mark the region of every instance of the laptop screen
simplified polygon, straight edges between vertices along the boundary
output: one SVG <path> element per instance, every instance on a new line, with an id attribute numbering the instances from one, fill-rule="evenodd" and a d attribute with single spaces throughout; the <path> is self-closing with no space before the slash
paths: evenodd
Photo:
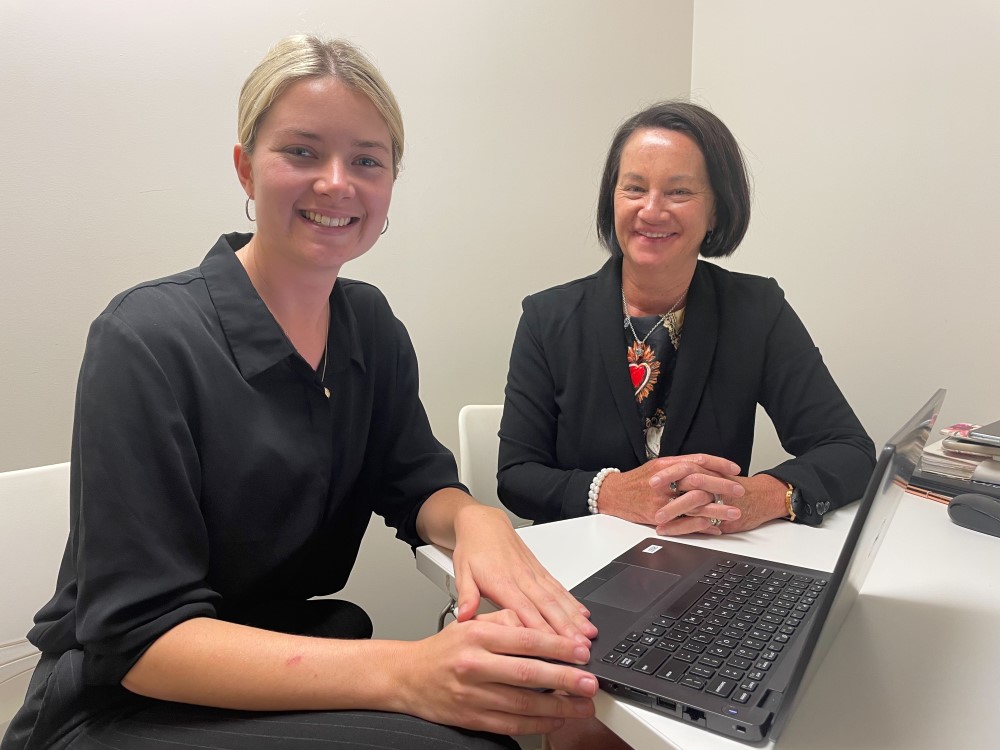
<path id="1" fill-rule="evenodd" d="M 928 440 L 945 396 L 945 389 L 940 389 L 920 410 L 887 441 L 880 455 L 829 583 L 837 593 L 831 600 L 826 600 L 816 621 L 823 624 L 808 635 L 804 652 L 814 649 L 810 658 L 798 666 L 789 683 L 786 700 L 791 699 L 791 705 L 782 708 L 771 733 L 772 740 L 778 736 L 792 713 L 801 688 L 807 685 L 822 661 L 854 604 L 886 532 Z"/>

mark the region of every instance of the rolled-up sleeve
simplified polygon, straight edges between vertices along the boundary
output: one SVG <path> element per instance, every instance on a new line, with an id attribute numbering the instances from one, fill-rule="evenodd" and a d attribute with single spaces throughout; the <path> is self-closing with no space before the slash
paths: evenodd
<path id="1" fill-rule="evenodd" d="M 199 464 L 193 438 L 167 376 L 152 353 L 128 325 L 112 313 L 105 313 L 92 324 L 79 381 L 72 460 L 79 484 L 78 519 L 71 544 L 77 575 L 76 639 L 84 648 L 85 680 L 94 683 L 118 683 L 152 642 L 183 620 L 214 613 L 218 595 L 205 585 L 209 554 L 206 531 L 199 507 Z"/>

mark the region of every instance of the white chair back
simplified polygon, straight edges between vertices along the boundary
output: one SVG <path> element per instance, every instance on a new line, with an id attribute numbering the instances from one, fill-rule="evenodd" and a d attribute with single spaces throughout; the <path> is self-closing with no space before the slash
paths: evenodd
<path id="1" fill-rule="evenodd" d="M 33 615 L 53 595 L 59 565 L 68 535 L 69 499 L 69 463 L 0 473 L 0 606 L 0 738 L 17 709 L 21 706 L 29 680 L 40 654 L 24 637 L 33 624 Z"/>
<path id="2" fill-rule="evenodd" d="M 497 478 L 499 439 L 498 432 L 503 409 L 503 405 L 466 405 L 459 411 L 459 469 L 461 481 L 467 486 L 474 497 L 484 504 L 504 509 L 515 527 L 530 525 L 531 521 L 521 518 L 505 508 L 497 496 Z"/>

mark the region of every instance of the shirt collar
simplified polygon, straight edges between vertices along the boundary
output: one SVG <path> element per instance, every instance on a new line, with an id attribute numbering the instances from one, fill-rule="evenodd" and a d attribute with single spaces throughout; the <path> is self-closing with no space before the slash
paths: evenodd
<path id="1" fill-rule="evenodd" d="M 248 380 L 295 354 L 295 349 L 255 289 L 235 253 L 250 241 L 252 234 L 230 233 L 220 237 L 201 263 L 200 269 L 236 364 L 244 378 Z M 345 370 L 352 359 L 365 368 L 356 319 L 338 278 L 330 297 L 331 319 L 328 342 L 327 371 L 334 372 Z"/>

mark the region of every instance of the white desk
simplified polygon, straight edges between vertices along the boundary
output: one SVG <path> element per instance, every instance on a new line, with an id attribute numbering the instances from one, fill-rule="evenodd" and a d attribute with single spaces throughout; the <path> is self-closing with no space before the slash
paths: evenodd
<path id="1" fill-rule="evenodd" d="M 997 747 L 997 677 L 1000 659 L 1000 539 L 959 528 L 950 522 L 944 505 L 907 495 L 901 504 L 859 598 L 815 678 L 805 690 L 793 716 L 777 744 L 780 750 L 939 750 L 946 747 L 973 750 Z M 655 535 L 651 529 L 606 516 L 592 516 L 518 530 L 540 560 L 568 589 L 641 539 Z M 853 516 L 853 507 L 833 513 L 817 530 L 777 521 L 743 534 L 713 538 L 692 538 L 679 541 L 831 571 Z M 612 697 L 601 691 L 595 701 L 599 718 L 638 750 L 658 748 L 738 750 L 749 746 Z M 444 590 L 453 592 L 450 555 L 433 546 L 417 549 L 417 568 Z"/>

